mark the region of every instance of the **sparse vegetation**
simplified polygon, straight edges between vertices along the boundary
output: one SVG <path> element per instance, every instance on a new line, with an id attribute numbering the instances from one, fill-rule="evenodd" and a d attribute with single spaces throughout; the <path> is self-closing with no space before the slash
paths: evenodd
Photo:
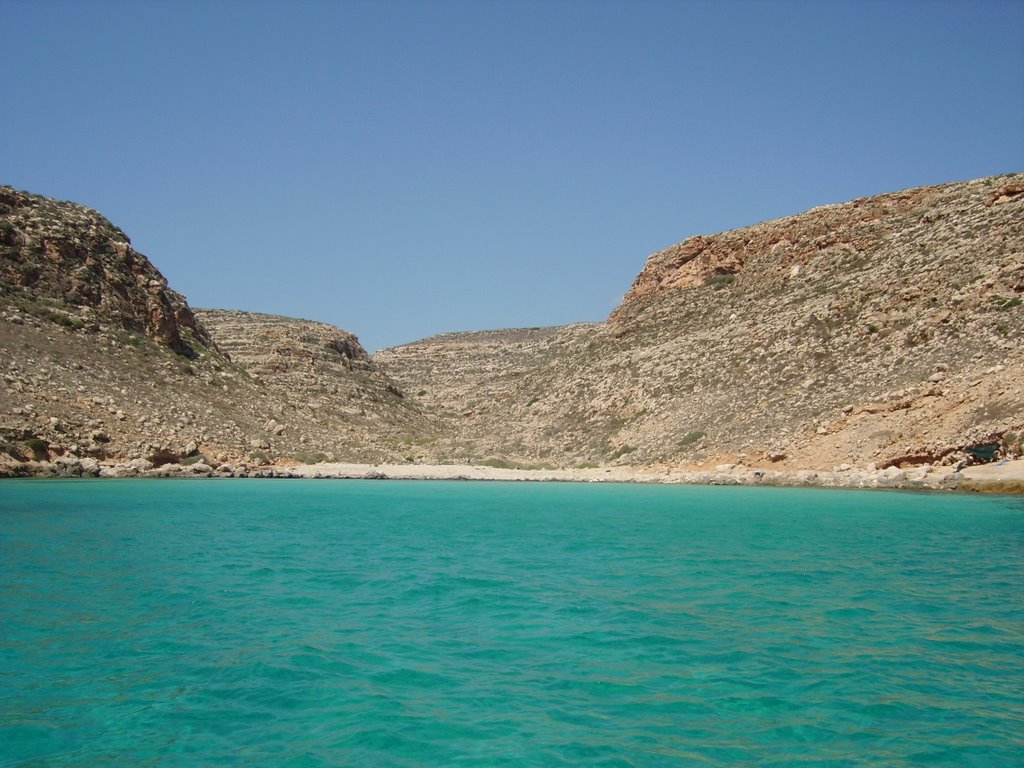
<path id="1" fill-rule="evenodd" d="M 294 454 L 293 458 L 300 463 L 305 464 L 315 464 L 329 461 L 329 457 L 326 453 L 320 452 L 302 452 Z"/>
<path id="2" fill-rule="evenodd" d="M 81 330 L 87 325 L 81 318 L 73 317 L 63 313 L 49 311 L 42 315 L 48 320 L 70 330 Z"/>
<path id="3" fill-rule="evenodd" d="M 706 285 L 716 290 L 728 287 L 735 283 L 737 279 L 735 274 L 726 273 L 724 274 L 716 274 L 706 280 Z"/>
<path id="4" fill-rule="evenodd" d="M 38 437 L 29 437 L 24 441 L 25 445 L 32 454 L 34 459 L 39 460 L 46 460 L 49 456 L 49 446 L 47 442 Z"/>
<path id="5" fill-rule="evenodd" d="M 502 469 L 516 469 L 520 467 L 513 462 L 497 457 L 489 457 L 480 461 L 479 465 Z"/>
<path id="6" fill-rule="evenodd" d="M 691 431 L 678 441 L 678 445 L 681 447 L 686 447 L 697 444 L 707 434 L 703 431 Z"/>
<path id="7" fill-rule="evenodd" d="M 215 310 L 195 313 L 217 343 L 209 346 L 186 327 L 180 335 L 200 356 L 188 361 L 145 333 L 151 320 L 126 321 L 103 306 L 76 306 L 68 293 L 57 295 L 45 252 L 35 242 L 25 245 L 26 285 L 0 285 L 0 330 L 11 364 L 5 417 L 17 431 L 5 437 L 30 455 L 21 436 L 35 429 L 54 455 L 101 456 L 97 430 L 112 435 L 108 451 L 133 450 L 146 457 L 160 444 L 174 454 L 193 441 L 224 463 L 290 457 L 313 464 L 331 455 L 346 461 L 474 462 L 498 468 L 594 467 L 628 463 L 729 462 L 776 453 L 791 461 L 840 463 L 815 452 L 819 445 L 855 453 L 865 464 L 897 443 L 913 442 L 923 419 L 950 420 L 930 441 L 998 440 L 1006 428 L 1004 452 L 1019 446 L 1020 308 L 1019 229 L 1013 227 L 1016 204 L 985 207 L 975 187 L 952 186 L 916 200 L 914 190 L 901 194 L 899 206 L 861 200 L 855 210 L 839 205 L 702 239 L 700 258 L 678 259 L 681 244 L 652 257 L 636 291 L 611 323 L 446 335 L 367 356 L 346 342 L 347 356 L 325 342 L 345 333 L 310 321 Z M 881 422 L 893 428 L 890 436 L 858 444 L 847 435 L 829 440 L 833 425 L 843 426 L 846 405 L 858 409 L 877 400 L 879 411 L 855 411 L 871 434 Z M 63 205 L 49 206 L 52 226 L 72 230 Z M 958 252 L 960 230 L 976 229 L 976 238 Z M 117 256 L 118 269 L 134 270 L 137 262 Z M 92 328 L 96 333 L 64 333 L 51 322 L 72 330 Z M 49 276 L 51 297 L 39 294 Z"/>

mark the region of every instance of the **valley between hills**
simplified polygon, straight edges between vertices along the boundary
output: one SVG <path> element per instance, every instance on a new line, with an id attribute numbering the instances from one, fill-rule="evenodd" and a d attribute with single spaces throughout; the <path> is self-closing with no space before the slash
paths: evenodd
<path id="1" fill-rule="evenodd" d="M 989 473 L 994 462 L 1019 460 L 1024 432 L 1024 173 L 867 197 L 719 234 L 692 237 L 650 256 L 620 305 L 604 323 L 440 335 L 368 355 L 352 333 L 320 322 L 221 309 L 193 309 L 119 228 L 91 209 L 0 186 L 0 441 L 0 475 L 451 476 L 859 485 L 895 487 L 968 487 L 973 467 Z"/>

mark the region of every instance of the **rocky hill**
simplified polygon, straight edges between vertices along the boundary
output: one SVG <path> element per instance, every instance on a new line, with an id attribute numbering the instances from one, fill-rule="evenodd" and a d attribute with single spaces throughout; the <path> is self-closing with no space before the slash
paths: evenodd
<path id="1" fill-rule="evenodd" d="M 0 471 L 29 459 L 135 460 L 141 466 L 182 462 L 199 466 L 231 463 L 330 459 L 377 462 L 397 458 L 389 447 L 425 421 L 419 407 L 378 371 L 354 336 L 328 325 L 245 313 L 207 312 L 200 319 L 145 256 L 132 249 L 126 235 L 93 210 L 0 187 L 0 346 L 5 351 L 0 382 Z"/>
<path id="2" fill-rule="evenodd" d="M 402 460 L 393 452 L 400 444 L 434 428 L 435 419 L 429 418 L 414 397 L 408 397 L 375 363 L 354 335 L 329 324 L 273 315 L 225 310 L 196 310 L 196 315 L 218 346 L 253 383 L 278 402 L 286 404 L 283 417 L 290 425 L 287 430 L 282 422 L 269 428 L 279 436 L 290 433 L 302 445 L 301 453 L 325 453 L 334 456 L 366 454 L 368 449 L 380 460 Z"/>
<path id="3" fill-rule="evenodd" d="M 181 295 L 169 289 L 166 279 L 144 256 L 133 249 L 127 236 L 94 210 L 0 186 L 0 298 L 24 312 L 71 327 L 113 325 L 124 331 L 140 333 L 189 358 L 197 355 L 197 346 L 209 346 L 210 342 Z"/>
<path id="4" fill-rule="evenodd" d="M 369 355 L 352 334 L 322 323 L 244 312 L 191 309 L 120 230 L 89 209 L 0 187 L 0 345 L 5 351 L 0 389 L 0 474 L 23 472 L 27 460 L 134 462 L 140 468 L 163 464 L 209 467 L 320 461 L 488 464 L 492 467 L 694 469 L 730 465 L 779 470 L 948 465 L 1020 454 L 1024 422 L 1024 173 L 865 198 L 715 235 L 693 237 L 651 256 L 622 303 L 605 323 L 443 335 Z"/>
<path id="5" fill-rule="evenodd" d="M 590 464 L 701 465 L 730 462 L 828 469 L 846 463 L 904 466 L 961 460 L 1017 446 L 1024 419 L 1024 174 L 904 191 L 827 207 L 719 235 L 694 237 L 651 256 L 623 302 L 604 325 L 434 338 L 378 353 L 381 366 L 406 389 L 421 388 L 450 427 L 439 451 L 499 465 L 585 466 Z"/>
<path id="6" fill-rule="evenodd" d="M 561 359 L 573 350 L 578 341 L 594 331 L 598 326 L 584 323 L 557 328 L 530 328 L 442 334 L 410 344 L 380 351 L 373 357 L 383 370 L 407 392 L 413 393 L 434 421 L 431 429 L 409 443 L 404 451 L 412 460 L 425 462 L 488 463 L 498 467 L 555 467 L 563 464 L 551 461 L 551 450 L 537 450 L 538 440 L 530 447 L 515 435 L 519 430 L 551 430 L 549 423 L 534 423 L 517 412 L 518 424 L 497 425 L 491 419 L 498 414 L 511 414 L 508 409 L 502 410 L 503 401 L 515 396 L 518 381 Z"/>

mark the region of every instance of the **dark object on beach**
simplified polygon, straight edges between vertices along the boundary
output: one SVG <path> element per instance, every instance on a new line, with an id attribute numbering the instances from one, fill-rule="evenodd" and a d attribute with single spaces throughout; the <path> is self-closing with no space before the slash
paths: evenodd
<path id="1" fill-rule="evenodd" d="M 996 460 L 998 454 L 999 446 L 997 443 L 987 443 L 969 447 L 964 449 L 970 456 L 980 463 L 988 463 Z"/>

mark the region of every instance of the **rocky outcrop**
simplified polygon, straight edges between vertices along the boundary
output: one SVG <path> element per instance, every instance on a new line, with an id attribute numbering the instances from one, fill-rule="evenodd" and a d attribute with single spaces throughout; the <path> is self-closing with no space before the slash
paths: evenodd
<path id="1" fill-rule="evenodd" d="M 526 469 L 564 479 L 661 477 L 672 481 L 924 487 L 953 487 L 967 464 L 1018 456 L 1024 431 L 1024 173 L 919 189 L 836 205 L 726 233 L 692 238 L 650 257 L 622 304 L 605 323 L 441 335 L 368 356 L 354 335 L 324 323 L 222 309 L 193 312 L 118 230 L 92 210 L 3 189 L 0 195 L 0 347 L 8 351 L 0 378 L 0 474 L 242 476 L 317 475 L 284 466 L 325 461 L 360 463 L 359 476 L 405 476 L 391 465 L 463 464 L 488 467 L 487 476 Z"/>
<path id="2" fill-rule="evenodd" d="M 503 464 L 701 466 L 729 463 L 828 470 L 843 463 L 904 467 L 976 460 L 977 452 L 1024 428 L 1024 225 L 1024 174 L 924 188 L 815 209 L 806 213 L 721 234 L 690 239 L 650 257 L 627 296 L 605 325 L 543 330 L 511 353 L 511 343 L 496 346 L 490 359 L 482 347 L 433 338 L 378 354 L 389 373 L 408 389 L 419 386 L 436 406 L 466 404 L 460 413 L 446 412 L 452 427 L 444 451 L 460 446 L 454 456 Z"/>
<path id="3" fill-rule="evenodd" d="M 329 324 L 267 314 L 227 310 L 208 309 L 196 311 L 197 316 L 218 340 L 220 348 L 229 354 L 231 359 L 254 374 L 293 379 L 300 386 L 308 382 L 310 372 L 331 372 L 338 374 L 354 371 L 376 372 L 369 355 L 354 335 Z"/>
<path id="4" fill-rule="evenodd" d="M 379 371 L 353 335 L 325 324 L 237 312 L 205 313 L 234 360 L 219 347 L 190 307 L 146 258 L 132 248 L 126 235 L 93 210 L 0 187 L 0 348 L 6 349 L 0 377 L 0 469 L 30 462 L 51 462 L 58 473 L 93 473 L 93 462 L 148 462 L 153 468 L 211 466 L 226 462 L 314 461 L 323 459 L 379 461 L 395 458 L 392 447 L 424 429 L 422 410 Z"/>
<path id="5" fill-rule="evenodd" d="M 1021 202 L 1024 190 L 1019 174 L 970 182 L 920 188 L 816 208 L 805 213 L 715 235 L 698 235 L 650 256 L 621 305 L 611 316 L 612 322 L 629 320 L 653 297 L 680 289 L 704 286 L 726 288 L 739 278 L 765 292 L 789 292 L 801 283 L 818 279 L 822 273 L 847 272 L 873 279 L 888 276 L 924 283 L 924 287 L 943 291 L 937 281 L 944 273 L 969 263 L 981 281 L 984 268 L 995 267 L 994 282 L 973 298 L 985 300 L 990 293 L 1010 300 L 1024 290 L 1021 264 L 1012 262 L 1020 236 L 1020 218 L 1018 206 L 1001 207 L 1003 203 Z M 983 263 L 975 265 L 973 256 L 985 249 Z"/>
<path id="6" fill-rule="evenodd" d="M 168 287 L 166 280 L 145 256 L 134 250 L 127 236 L 94 210 L 72 203 L 58 201 L 0 186 L 0 298 L 26 311 L 72 327 L 97 327 L 112 323 L 127 331 L 139 332 L 188 357 L 195 357 L 197 345 L 210 345 L 210 338 L 196 320 L 183 297 Z"/>
<path id="7" fill-rule="evenodd" d="M 323 326 L 324 344 L 310 343 L 307 324 L 294 320 L 297 335 L 291 343 L 281 329 L 276 336 L 278 346 L 287 345 L 290 353 L 271 352 L 266 360 L 286 360 L 291 367 L 283 371 L 279 363 L 267 368 L 243 352 L 249 330 L 237 317 L 253 317 L 244 313 L 217 313 L 235 319 L 228 333 L 217 321 L 212 323 L 227 347 L 235 350 L 242 362 L 234 362 L 214 344 L 189 360 L 144 336 L 74 328 L 10 308 L 0 313 L 0 347 L 17 351 L 4 361 L 0 381 L 0 464 L 25 461 L 88 458 L 103 462 L 148 461 L 153 467 L 248 462 L 258 466 L 280 461 L 382 461 L 399 459 L 395 446 L 427 429 L 429 418 L 354 348 L 340 352 L 329 344 L 352 338 L 343 331 Z M 267 325 L 253 322 L 253 338 L 259 340 Z"/>
<path id="8" fill-rule="evenodd" d="M 361 427 L 359 441 L 374 445 L 386 442 L 405 429 L 414 430 L 423 426 L 422 410 L 414 398 L 409 398 L 372 360 L 355 335 L 329 324 L 274 315 L 226 310 L 196 310 L 197 315 L 218 345 L 250 379 L 296 409 L 314 415 L 318 427 L 302 436 L 311 445 L 332 445 L 357 426 Z"/>

